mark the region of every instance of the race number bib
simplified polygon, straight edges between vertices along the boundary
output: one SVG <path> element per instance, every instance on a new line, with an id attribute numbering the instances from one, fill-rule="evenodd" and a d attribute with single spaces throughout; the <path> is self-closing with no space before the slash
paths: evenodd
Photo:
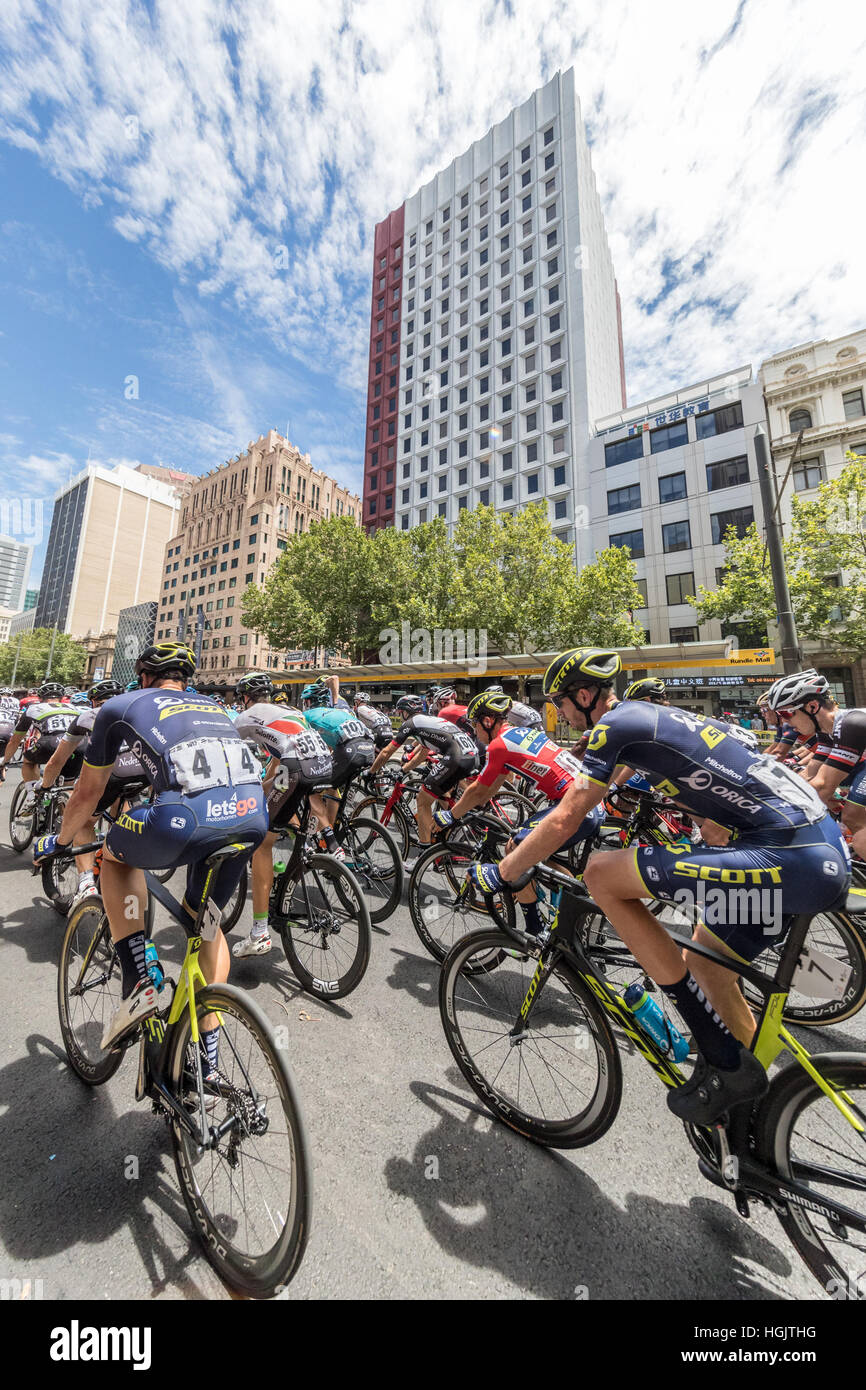
<path id="1" fill-rule="evenodd" d="M 231 785 L 232 780 L 227 759 L 227 745 L 216 739 L 194 739 L 174 745 L 171 749 L 169 755 L 176 782 L 182 792 L 195 793 L 216 787 Z M 248 773 L 240 780 L 249 780 Z"/>
<path id="2" fill-rule="evenodd" d="M 260 766 L 249 745 L 242 740 L 223 743 L 232 784 L 240 784 L 257 780 L 260 774 Z"/>
<path id="3" fill-rule="evenodd" d="M 369 737 L 369 731 L 358 719 L 348 719 L 340 726 L 339 733 L 340 742 L 344 742 L 359 738 L 365 738 Z"/>
<path id="4" fill-rule="evenodd" d="M 810 825 L 820 821 L 826 813 L 826 807 L 811 786 L 789 769 L 777 762 L 763 758 L 749 766 L 748 773 L 765 786 L 775 795 L 788 804 L 804 812 Z"/>
<path id="5" fill-rule="evenodd" d="M 458 748 L 464 755 L 470 755 L 474 757 L 478 751 L 477 747 L 473 740 L 466 734 L 461 731 L 457 731 L 455 740 Z"/>
<path id="6" fill-rule="evenodd" d="M 51 716 L 41 722 L 40 726 L 43 732 L 48 734 L 63 733 L 66 729 L 71 721 L 59 715 L 57 716 Z"/>
<path id="7" fill-rule="evenodd" d="M 555 760 L 556 765 L 575 777 L 583 776 L 583 767 L 573 755 L 563 749 L 556 755 Z"/>
<path id="8" fill-rule="evenodd" d="M 318 759 L 330 756 L 330 749 L 318 732 L 309 731 L 295 736 L 293 742 L 294 750 L 300 758 Z"/>

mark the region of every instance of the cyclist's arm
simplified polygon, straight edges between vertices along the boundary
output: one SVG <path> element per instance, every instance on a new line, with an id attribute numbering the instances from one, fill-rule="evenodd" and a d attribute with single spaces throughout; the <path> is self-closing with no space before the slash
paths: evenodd
<path id="1" fill-rule="evenodd" d="M 558 804 L 515 850 L 508 854 L 498 866 L 502 878 L 507 881 L 515 879 L 532 867 L 549 859 L 578 828 L 589 812 L 602 800 L 607 788 L 583 779 L 577 779 Z"/>
<path id="2" fill-rule="evenodd" d="M 810 784 L 828 807 L 834 803 L 836 790 L 850 774 L 850 770 L 838 769 L 830 766 L 825 762 L 819 764 L 816 776 L 812 780 Z"/>
<path id="3" fill-rule="evenodd" d="M 336 708 L 336 704 L 339 694 L 339 677 L 336 675 L 332 675 L 325 678 L 324 683 L 328 689 L 331 696 L 332 706 Z"/>
<path id="4" fill-rule="evenodd" d="M 77 833 L 88 826 L 112 773 L 113 762 L 105 767 L 93 767 L 85 763 L 65 809 L 57 841 L 64 845 L 70 844 Z"/>
<path id="5" fill-rule="evenodd" d="M 22 742 L 24 734 L 16 730 L 10 737 L 7 743 L 1 766 L 4 770 Z"/>
<path id="6" fill-rule="evenodd" d="M 393 755 L 401 744 L 392 739 L 377 755 L 369 770 L 369 776 L 375 775 L 380 769 Z"/>
<path id="7" fill-rule="evenodd" d="M 476 779 L 472 781 L 451 809 L 451 813 L 455 819 L 460 819 L 470 811 L 487 802 L 500 791 L 503 786 L 509 779 L 509 772 L 505 771 L 492 785 L 485 785 Z"/>
<path id="8" fill-rule="evenodd" d="M 616 770 L 611 785 L 618 787 L 623 785 L 635 775 L 635 769 L 627 765 L 620 765 Z"/>
<path id="9" fill-rule="evenodd" d="M 65 738 L 59 743 L 57 748 L 45 765 L 42 774 L 42 785 L 46 790 L 53 786 L 60 776 L 63 769 L 75 750 L 76 744 L 69 742 Z"/>
<path id="10" fill-rule="evenodd" d="M 428 760 L 428 751 L 423 745 L 419 745 L 418 749 L 412 754 L 403 767 L 403 772 L 407 773 L 420 766 Z"/>

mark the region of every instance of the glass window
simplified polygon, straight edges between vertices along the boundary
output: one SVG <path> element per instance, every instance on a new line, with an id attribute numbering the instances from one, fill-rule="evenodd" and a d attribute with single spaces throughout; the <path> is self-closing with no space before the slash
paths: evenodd
<path id="1" fill-rule="evenodd" d="M 489 489 L 482 489 L 479 495 L 479 504 L 485 506 L 489 505 L 490 494 Z"/>
<path id="2" fill-rule="evenodd" d="M 739 401 L 730 405 L 696 416 L 696 437 L 700 439 L 720 434 L 743 426 L 742 406 Z"/>
<path id="3" fill-rule="evenodd" d="M 647 579 L 639 579 L 635 581 L 636 588 L 640 591 L 643 601 L 641 607 L 645 608 L 648 606 Z"/>
<path id="4" fill-rule="evenodd" d="M 685 643 L 698 641 L 698 631 L 696 626 L 675 627 L 669 630 L 669 639 L 671 643 Z"/>
<path id="5" fill-rule="evenodd" d="M 609 540 L 610 547 L 625 547 L 629 549 L 633 559 L 645 557 L 643 529 L 639 529 L 623 533 L 611 534 Z"/>
<path id="6" fill-rule="evenodd" d="M 538 473 L 527 476 L 527 491 L 531 494 L 537 493 L 539 490 L 539 476 Z"/>
<path id="7" fill-rule="evenodd" d="M 566 499 L 560 499 L 555 501 L 554 508 L 554 520 L 564 519 L 567 515 L 567 503 Z"/>
<path id="8" fill-rule="evenodd" d="M 754 519 L 753 507 L 747 506 L 725 511 L 711 515 L 712 535 L 713 544 L 721 544 L 728 529 L 733 526 L 739 538 L 743 537 Z"/>
<path id="9" fill-rule="evenodd" d="M 675 422 L 657 429 L 650 431 L 650 452 L 654 454 L 683 445 L 688 443 L 688 431 L 687 420 Z"/>
<path id="10" fill-rule="evenodd" d="M 683 471 L 674 474 L 662 476 L 658 478 L 659 490 L 659 503 L 667 503 L 687 497 L 686 475 Z"/>
<path id="11" fill-rule="evenodd" d="M 508 482 L 503 485 L 503 501 L 511 501 L 513 497 L 513 483 Z"/>
<path id="12" fill-rule="evenodd" d="M 734 458 L 706 465 L 707 485 L 709 491 L 714 491 L 737 485 L 749 481 L 748 460 L 746 456 L 739 456 Z"/>
<path id="13" fill-rule="evenodd" d="M 640 507 L 641 501 L 640 484 L 629 486 L 608 491 L 608 514 L 612 514 L 629 511 Z M 564 467 L 558 471 L 562 473 L 564 482 Z"/>
<path id="14" fill-rule="evenodd" d="M 801 460 L 794 464 L 793 471 L 794 486 L 797 492 L 815 489 L 824 481 L 826 476 L 822 461 L 818 456 Z"/>
<path id="15" fill-rule="evenodd" d="M 663 551 L 667 553 L 691 549 L 690 528 L 688 521 L 679 521 L 662 525 Z"/>
<path id="16" fill-rule="evenodd" d="M 845 419 L 858 418 L 864 416 L 864 400 L 862 388 L 859 388 L 842 393 L 842 397 Z"/>
<path id="17" fill-rule="evenodd" d="M 789 426 L 790 432 L 795 433 L 812 427 L 812 420 L 811 413 L 805 409 L 798 409 L 791 412 L 789 418 Z"/>
<path id="18" fill-rule="evenodd" d="M 605 445 L 605 459 L 606 467 L 610 467 L 623 462 L 641 458 L 643 454 L 643 443 L 641 434 L 637 434 Z"/>
<path id="19" fill-rule="evenodd" d="M 566 480 L 566 472 L 564 464 L 554 467 L 553 480 L 554 486 L 560 486 L 565 484 Z"/>

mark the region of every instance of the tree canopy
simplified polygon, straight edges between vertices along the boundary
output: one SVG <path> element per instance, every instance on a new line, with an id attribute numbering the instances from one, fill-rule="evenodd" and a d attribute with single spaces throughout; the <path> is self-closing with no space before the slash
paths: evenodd
<path id="1" fill-rule="evenodd" d="M 53 629 L 39 628 L 20 634 L 20 652 L 18 635 L 0 646 L 0 684 L 11 685 L 14 670 L 16 687 L 36 685 L 45 678 L 52 641 Z M 65 685 L 79 682 L 86 668 L 87 654 L 86 649 L 66 635 L 57 632 L 51 666 L 51 677 Z M 16 652 L 18 657 L 16 670 Z"/>

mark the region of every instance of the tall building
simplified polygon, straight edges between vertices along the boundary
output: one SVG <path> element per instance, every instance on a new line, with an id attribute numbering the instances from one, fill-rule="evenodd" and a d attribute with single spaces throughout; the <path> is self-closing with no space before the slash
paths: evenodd
<path id="1" fill-rule="evenodd" d="M 404 530 L 440 515 L 453 525 L 462 510 L 484 503 L 509 512 L 544 499 L 557 536 L 573 543 L 587 488 L 586 461 L 592 420 L 624 406 L 626 399 L 618 292 L 572 73 L 557 74 L 375 228 L 364 484 L 364 523 L 373 529 L 390 524 Z"/>
<path id="2" fill-rule="evenodd" d="M 18 613 L 23 608 L 33 551 L 33 547 L 6 536 L 0 535 L 0 605 Z"/>
<path id="3" fill-rule="evenodd" d="M 135 662 L 142 650 L 153 643 L 159 602 L 152 600 L 122 609 L 119 615 L 111 672 L 113 678 L 123 684 L 128 683 L 135 674 Z"/>
<path id="4" fill-rule="evenodd" d="M 23 608 L 26 611 L 37 606 L 39 591 L 38 589 L 32 589 L 28 588 L 25 593 Z"/>
<path id="5" fill-rule="evenodd" d="M 193 644 L 202 639 L 198 680 L 231 684 L 246 670 L 257 668 L 284 670 L 292 663 L 289 653 L 275 651 L 241 622 L 240 609 L 244 592 L 250 584 L 260 585 L 292 535 L 309 529 L 312 522 L 346 514 L 360 526 L 360 499 L 311 465 L 310 458 L 272 429 L 234 459 L 198 478 L 183 501 L 179 528 L 166 545 L 154 639 L 181 637 Z"/>
<path id="6" fill-rule="evenodd" d="M 110 470 L 97 464 L 90 464 L 56 494 L 35 623 L 36 628 L 55 626 L 76 638 L 116 629 L 121 608 L 155 597 L 159 590 L 165 545 L 176 528 L 180 501 L 173 487 L 122 465 Z"/>

